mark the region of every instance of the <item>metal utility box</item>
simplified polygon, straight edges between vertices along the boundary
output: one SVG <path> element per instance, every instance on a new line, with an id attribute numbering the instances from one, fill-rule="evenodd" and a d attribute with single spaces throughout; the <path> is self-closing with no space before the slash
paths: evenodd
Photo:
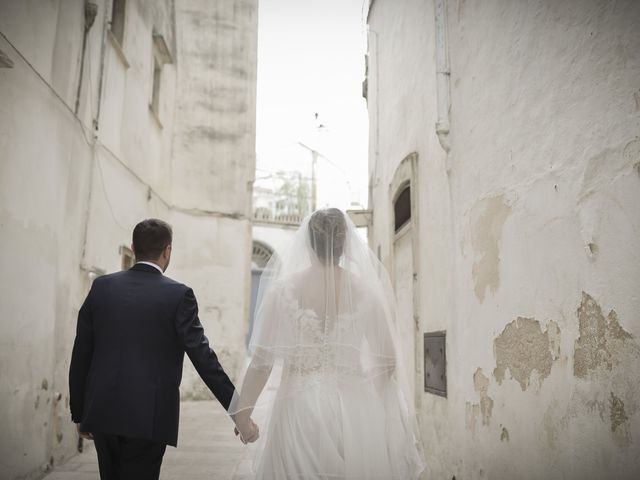
<path id="1" fill-rule="evenodd" d="M 447 395 L 446 368 L 446 331 L 431 332 L 424 333 L 424 391 L 446 397 Z"/>

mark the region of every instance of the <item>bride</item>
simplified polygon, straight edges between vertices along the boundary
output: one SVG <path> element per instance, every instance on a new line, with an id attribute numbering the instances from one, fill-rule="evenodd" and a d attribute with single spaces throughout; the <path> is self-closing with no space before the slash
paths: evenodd
<path id="1" fill-rule="evenodd" d="M 412 409 L 399 359 L 395 336 L 394 299 L 385 270 L 359 236 L 353 223 L 337 208 L 316 211 L 306 218 L 282 256 L 271 260 L 262 275 L 253 330 L 249 346 L 251 357 L 240 391 L 235 394 L 229 410 L 239 424 L 248 422 L 255 410 L 263 409 L 266 418 L 254 461 L 256 479 L 416 479 L 424 468 Z M 274 398 L 269 399 L 267 381 L 276 385 Z"/>

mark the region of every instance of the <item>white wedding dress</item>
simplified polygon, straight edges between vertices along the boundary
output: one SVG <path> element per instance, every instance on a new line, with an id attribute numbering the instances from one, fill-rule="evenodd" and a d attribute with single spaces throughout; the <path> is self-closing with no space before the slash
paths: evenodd
<path id="1" fill-rule="evenodd" d="M 377 265 L 350 222 L 340 211 L 332 210 L 318 218 L 306 218 L 289 250 L 268 269 L 269 278 L 261 285 L 261 294 L 250 345 L 253 356 L 240 391 L 233 399 L 229 413 L 247 410 L 266 413 L 267 423 L 260 425 L 261 437 L 254 464 L 256 478 L 268 480 L 295 479 L 416 479 L 424 468 L 411 409 L 403 388 L 402 373 L 395 347 L 392 300 L 387 298 Z M 267 379 L 280 371 L 274 399 L 263 401 L 260 397 Z"/>

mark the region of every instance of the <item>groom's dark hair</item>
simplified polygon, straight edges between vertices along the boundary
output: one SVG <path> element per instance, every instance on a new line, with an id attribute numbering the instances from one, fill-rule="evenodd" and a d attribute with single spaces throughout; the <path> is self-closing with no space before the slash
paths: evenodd
<path id="1" fill-rule="evenodd" d="M 132 241 L 136 259 L 137 261 L 154 260 L 158 259 L 164 249 L 172 243 L 172 229 L 169 224 L 161 220 L 152 218 L 141 221 L 134 227 Z"/>

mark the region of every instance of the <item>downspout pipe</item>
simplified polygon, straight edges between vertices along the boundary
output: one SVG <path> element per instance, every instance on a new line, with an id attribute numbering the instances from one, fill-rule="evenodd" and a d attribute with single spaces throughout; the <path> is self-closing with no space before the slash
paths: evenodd
<path id="1" fill-rule="evenodd" d="M 84 219 L 84 229 L 80 268 L 84 271 L 95 277 L 105 273 L 103 269 L 87 264 L 87 248 L 91 207 L 91 203 L 93 192 L 93 180 L 95 165 L 98 160 L 97 155 L 96 141 L 98 140 L 99 131 L 100 111 L 102 100 L 103 84 L 103 80 L 105 73 L 105 66 L 107 31 L 109 27 L 108 19 L 110 12 L 105 11 L 101 35 L 100 67 L 98 77 L 99 84 L 96 99 L 90 99 L 91 102 L 97 101 L 96 113 L 92 121 L 93 144 L 91 147 L 91 161 L 88 174 L 88 188 Z M 86 29 L 83 44 L 86 44 L 88 29 Z M 92 4 L 88 1 L 86 5 Z M 83 45 L 83 52 L 85 47 Z M 81 81 L 79 89 L 82 83 Z"/>
<path id="2" fill-rule="evenodd" d="M 105 11 L 101 42 L 100 60 L 98 80 L 97 102 L 95 118 L 93 120 L 93 128 L 96 136 L 98 135 L 100 119 L 103 87 L 104 82 L 105 70 L 106 47 L 107 37 L 107 31 L 110 27 L 109 19 L 111 18 L 111 11 Z"/>
<path id="3" fill-rule="evenodd" d="M 81 57 L 79 77 L 74 109 L 74 115 L 78 115 L 81 93 L 83 81 L 85 60 L 86 54 L 87 40 L 89 32 L 94 23 L 97 13 L 98 8 L 96 3 L 86 1 L 84 7 L 84 30 Z"/>
<path id="4" fill-rule="evenodd" d="M 448 153 L 450 149 L 449 137 L 450 125 L 450 71 L 448 49 L 447 22 L 447 0 L 434 0 L 435 12 L 436 83 L 437 95 L 437 121 L 435 127 L 437 136 L 440 144 L 444 151 Z"/>

